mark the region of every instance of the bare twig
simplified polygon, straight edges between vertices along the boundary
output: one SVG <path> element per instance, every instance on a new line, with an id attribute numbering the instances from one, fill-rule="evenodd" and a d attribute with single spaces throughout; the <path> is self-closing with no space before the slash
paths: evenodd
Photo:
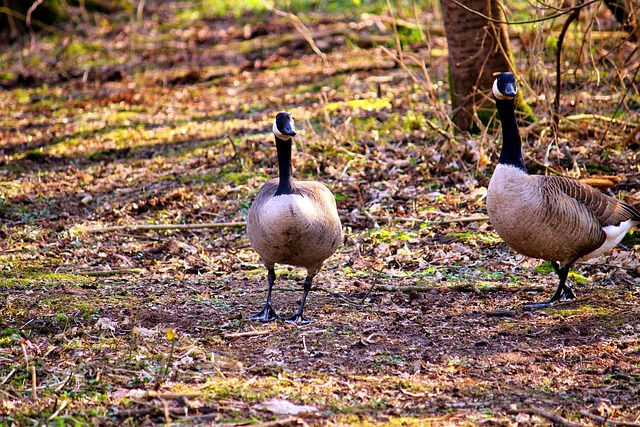
<path id="1" fill-rule="evenodd" d="M 517 25 L 524 24 L 536 23 L 554 19 L 563 15 L 571 13 L 577 8 L 583 8 L 595 3 L 601 2 L 599 0 L 592 0 L 587 3 L 563 9 L 556 9 L 560 12 L 541 18 L 519 21 L 500 20 L 492 18 L 480 12 L 469 7 L 457 0 L 446 0 L 454 3 L 469 12 L 477 15 L 490 22 L 497 24 Z"/>
<path id="2" fill-rule="evenodd" d="M 137 268 L 130 269 L 104 270 L 81 271 L 77 271 L 76 273 L 88 276 L 99 277 L 105 277 L 118 275 L 133 274 L 140 274 L 145 270 Z"/>
<path id="3" fill-rule="evenodd" d="M 38 399 L 37 398 L 37 392 L 36 394 L 37 386 L 37 382 L 36 369 L 35 365 L 31 365 L 31 377 L 32 381 L 31 382 L 32 394 L 31 396 L 32 400 Z"/>
<path id="4" fill-rule="evenodd" d="M 629 122 L 614 118 L 596 114 L 578 114 L 565 117 L 564 120 L 569 121 L 595 120 L 602 121 L 612 124 L 616 125 L 632 127 L 636 126 L 636 123 L 632 122 Z"/>
<path id="5" fill-rule="evenodd" d="M 202 229 L 213 228 L 236 227 L 241 227 L 245 225 L 245 222 L 222 222 L 218 223 L 186 224 L 155 224 L 133 225 L 115 226 L 109 227 L 89 228 L 84 230 L 85 233 L 95 233 L 119 231 L 135 231 L 158 230 L 183 230 Z"/>
<path id="6" fill-rule="evenodd" d="M 7 19 L 10 29 L 10 34 L 13 36 L 17 35 L 18 33 L 17 27 L 15 23 L 13 14 L 9 13 L 4 10 L 10 11 L 9 7 L 8 6 L 8 0 L 3 0 L 3 8 L 0 8 L 0 13 L 2 13 L 6 14 Z"/>
<path id="7" fill-rule="evenodd" d="M 2 385 L 6 383 L 11 377 L 16 372 L 17 368 L 14 368 L 6 375 L 0 383 L 0 385 Z"/>
<path id="8" fill-rule="evenodd" d="M 474 292 L 478 293 L 495 292 L 542 292 L 546 291 L 546 288 L 542 286 L 521 286 L 523 287 L 501 285 L 491 286 L 484 286 L 480 289 L 476 285 L 468 284 L 464 284 L 460 285 L 446 286 L 451 290 L 461 292 Z M 438 288 L 432 286 L 408 285 L 405 286 L 401 285 L 385 285 L 377 284 L 373 286 L 374 290 L 386 292 L 403 292 L 407 293 L 414 292 L 430 292 Z"/>
<path id="9" fill-rule="evenodd" d="M 390 220 L 394 222 L 401 222 L 424 223 L 432 225 L 436 225 L 454 223 L 460 223 L 481 222 L 489 220 L 488 216 L 483 216 L 463 217 L 439 220 L 431 220 L 409 217 L 398 217 L 390 218 L 374 217 L 362 215 L 358 215 L 354 217 L 357 219 L 363 219 L 370 220 L 373 222 L 377 222 L 385 220 Z"/>
<path id="10" fill-rule="evenodd" d="M 626 147 L 628 147 L 635 139 L 640 132 L 640 124 L 638 124 L 634 129 L 627 137 L 625 140 L 624 145 Z"/>
<path id="11" fill-rule="evenodd" d="M 69 382 L 75 373 L 71 372 L 70 373 L 66 380 L 56 387 L 55 390 L 56 393 L 63 389 Z"/>
<path id="12" fill-rule="evenodd" d="M 538 408 L 533 407 L 529 408 L 513 409 L 508 411 L 513 414 L 522 413 L 532 415 L 537 415 L 541 417 L 545 418 L 557 425 L 565 427 L 583 427 L 581 424 L 577 423 L 558 415 L 554 413 L 548 412 Z"/>
<path id="13" fill-rule="evenodd" d="M 319 286 L 315 286 L 311 289 L 314 290 L 322 291 L 338 298 L 351 305 L 356 306 L 362 306 L 362 304 L 354 301 L 343 295 L 338 292 L 331 291 L 325 288 Z"/>
<path id="14" fill-rule="evenodd" d="M 582 0 L 578 0 L 578 5 L 572 11 L 565 22 L 559 35 L 558 39 L 556 55 L 556 81 L 555 106 L 555 111 L 553 116 L 556 139 L 557 141 L 557 134 L 560 112 L 560 97 L 562 73 L 561 72 L 561 65 L 562 47 L 565 35 L 571 23 L 579 17 L 581 9 Z"/>
<path id="15" fill-rule="evenodd" d="M 624 427 L 640 427 L 640 424 L 631 422 L 621 421 L 612 420 L 589 412 L 585 410 L 580 410 L 579 413 L 584 416 L 589 418 L 599 423 L 604 425 Z"/>
<path id="16" fill-rule="evenodd" d="M 274 331 L 266 330 L 256 330 L 254 331 L 241 332 L 233 333 L 228 333 L 223 335 L 223 337 L 228 338 L 250 337 L 256 336 L 267 335 L 272 333 Z"/>
<path id="17" fill-rule="evenodd" d="M 629 90 L 627 89 L 624 93 L 613 114 L 615 116 L 618 112 L 623 104 L 627 96 Z M 637 65 L 630 84 L 631 88 L 635 86 L 636 79 L 640 70 L 640 65 Z M 609 122 L 607 127 L 601 138 L 600 142 L 600 146 L 602 146 L 605 138 L 610 129 L 612 125 L 612 122 Z"/>
<path id="18" fill-rule="evenodd" d="M 328 67 L 327 55 L 319 49 L 314 40 L 311 32 L 304 24 L 295 14 L 282 11 L 276 8 L 273 4 L 266 0 L 260 0 L 261 3 L 270 11 L 280 16 L 290 19 L 295 28 L 298 32 L 305 39 L 312 49 L 317 55 L 321 57 L 325 66 Z"/>
<path id="19" fill-rule="evenodd" d="M 36 35 L 33 27 L 31 18 L 32 14 L 39 5 L 43 3 L 44 0 L 36 0 L 29 8 L 27 12 L 26 19 L 26 24 L 29 30 L 31 38 L 31 47 L 33 51 L 37 51 L 36 39 Z"/>
<path id="20" fill-rule="evenodd" d="M 68 404 L 69 401 L 67 400 L 63 400 L 58 409 L 49 417 L 47 421 L 51 421 L 55 419 L 60 413 L 61 411 L 65 409 Z"/>
<path id="21" fill-rule="evenodd" d="M 490 217 L 486 216 L 475 216 L 473 217 L 464 217 L 448 219 L 433 221 L 424 221 L 425 223 L 435 225 L 454 223 L 462 223 L 479 222 L 488 221 Z"/>

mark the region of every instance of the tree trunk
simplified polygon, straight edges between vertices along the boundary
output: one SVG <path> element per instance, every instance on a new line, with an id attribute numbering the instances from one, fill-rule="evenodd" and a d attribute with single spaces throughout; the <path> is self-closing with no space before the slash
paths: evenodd
<path id="1" fill-rule="evenodd" d="M 504 14 L 498 0 L 460 0 L 456 2 L 449 0 L 440 0 L 448 45 L 450 94 L 453 108 L 452 119 L 461 130 L 467 131 L 473 128 L 473 117 L 477 114 L 482 121 L 481 107 L 485 104 L 494 80 L 494 72 L 513 71 L 509 60 L 510 48 L 506 25 L 490 21 L 486 17 L 499 21 L 505 21 Z"/>

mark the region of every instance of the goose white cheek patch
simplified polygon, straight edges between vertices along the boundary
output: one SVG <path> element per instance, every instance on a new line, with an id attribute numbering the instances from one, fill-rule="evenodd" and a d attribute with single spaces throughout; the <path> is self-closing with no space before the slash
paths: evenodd
<path id="1" fill-rule="evenodd" d="M 272 128 L 273 133 L 279 138 L 286 141 L 292 138 L 291 136 L 282 134 L 278 128 L 275 121 L 274 122 Z"/>
<path id="2" fill-rule="evenodd" d="M 503 95 L 498 88 L 498 83 L 497 79 L 495 79 L 493 85 L 492 90 L 494 95 L 496 98 L 501 100 L 508 99 L 512 99 L 513 97 Z"/>

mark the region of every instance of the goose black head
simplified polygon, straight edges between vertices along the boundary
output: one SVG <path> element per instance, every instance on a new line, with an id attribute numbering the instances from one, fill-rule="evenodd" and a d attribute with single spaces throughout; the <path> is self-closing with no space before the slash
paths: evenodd
<path id="1" fill-rule="evenodd" d="M 286 112 L 279 112 L 276 116 L 273 126 L 273 132 L 275 136 L 285 141 L 290 139 L 296 135 L 296 131 L 294 118 L 290 113 Z"/>
<path id="2" fill-rule="evenodd" d="M 494 97 L 498 100 L 514 99 L 517 93 L 517 88 L 515 78 L 512 72 L 501 72 L 496 78 L 493 85 L 493 93 Z"/>

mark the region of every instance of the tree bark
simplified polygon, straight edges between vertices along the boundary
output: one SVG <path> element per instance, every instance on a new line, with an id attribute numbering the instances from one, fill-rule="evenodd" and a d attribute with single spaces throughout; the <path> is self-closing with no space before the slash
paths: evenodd
<path id="1" fill-rule="evenodd" d="M 474 126 L 473 116 L 477 115 L 482 120 L 482 108 L 488 100 L 487 96 L 493 84 L 494 72 L 513 71 L 509 58 L 511 53 L 506 24 L 492 21 L 505 21 L 504 14 L 498 0 L 440 0 L 448 45 L 450 94 L 453 108 L 452 120 L 463 131 L 471 130 Z"/>

